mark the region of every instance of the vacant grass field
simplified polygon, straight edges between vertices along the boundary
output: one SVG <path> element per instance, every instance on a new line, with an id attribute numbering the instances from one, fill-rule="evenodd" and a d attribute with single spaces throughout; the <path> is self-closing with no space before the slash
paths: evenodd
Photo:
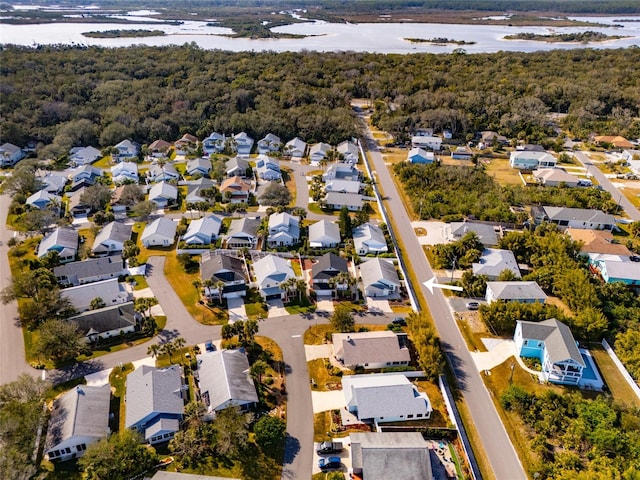
<path id="1" fill-rule="evenodd" d="M 630 188 L 626 187 L 620 190 L 625 197 L 637 208 L 640 208 L 640 183 L 637 188 Z"/>
<path id="2" fill-rule="evenodd" d="M 505 159 L 491 159 L 489 162 L 485 163 L 485 169 L 487 174 L 495 179 L 500 185 L 522 185 L 522 181 L 520 177 L 517 169 L 512 168 L 509 164 L 509 160 Z"/>
<path id="3" fill-rule="evenodd" d="M 590 344 L 589 349 L 597 364 L 598 369 L 606 383 L 615 401 L 633 408 L 640 408 L 640 400 L 626 381 L 612 360 L 600 344 Z"/>

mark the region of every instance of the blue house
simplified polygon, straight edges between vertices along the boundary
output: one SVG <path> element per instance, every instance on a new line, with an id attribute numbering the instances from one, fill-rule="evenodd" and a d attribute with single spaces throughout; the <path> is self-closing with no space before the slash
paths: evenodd
<path id="1" fill-rule="evenodd" d="M 142 365 L 127 376 L 125 401 L 126 405 L 125 426 L 141 433 L 146 443 L 153 444 L 170 441 L 178 430 L 184 411 L 184 401 L 182 395 L 183 385 L 181 367 L 176 364 L 163 369 Z"/>
<path id="2" fill-rule="evenodd" d="M 411 163 L 424 164 L 430 164 L 434 162 L 435 158 L 433 152 L 428 152 L 421 148 L 417 147 L 411 149 L 408 154 L 407 160 Z"/>
<path id="3" fill-rule="evenodd" d="M 0 146 L 0 167 L 10 167 L 14 165 L 19 161 L 24 158 L 25 154 L 19 147 L 10 143 L 5 143 Z"/>
<path id="4" fill-rule="evenodd" d="M 113 154 L 114 160 L 121 161 L 125 159 L 131 159 L 137 157 L 140 150 L 140 145 L 128 139 L 125 139 L 113 147 L 118 151 Z"/>
<path id="5" fill-rule="evenodd" d="M 621 282 L 627 285 L 636 286 L 640 286 L 640 265 L 629 260 L 629 256 L 621 255 L 605 254 L 589 253 L 589 265 L 592 272 L 600 275 L 605 283 Z"/>
<path id="6" fill-rule="evenodd" d="M 568 326 L 554 318 L 539 322 L 517 321 L 514 340 L 518 354 L 522 357 L 539 359 L 542 366 L 542 373 L 544 380 L 552 383 L 577 386 L 581 380 L 586 364 L 578 348 L 575 340 Z"/>
<path id="7" fill-rule="evenodd" d="M 235 149 L 238 155 L 249 155 L 255 141 L 244 132 L 240 133 L 234 136 L 235 144 Z"/>
<path id="8" fill-rule="evenodd" d="M 535 170 L 539 168 L 555 168 L 558 160 L 550 154 L 544 151 L 537 151 L 520 150 L 510 152 L 510 167 L 522 170 Z"/>
<path id="9" fill-rule="evenodd" d="M 220 153 L 224 150 L 225 146 L 226 139 L 225 135 L 214 132 L 207 137 L 203 140 L 202 144 L 203 148 L 203 152 L 208 155 Z"/>

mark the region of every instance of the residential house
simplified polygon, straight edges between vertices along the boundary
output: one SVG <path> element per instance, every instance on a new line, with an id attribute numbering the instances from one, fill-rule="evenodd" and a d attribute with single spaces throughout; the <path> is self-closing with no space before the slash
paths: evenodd
<path id="1" fill-rule="evenodd" d="M 433 152 L 428 152 L 422 148 L 416 147 L 411 149 L 408 153 L 407 158 L 408 162 L 412 163 L 421 164 L 429 164 L 434 163 L 435 157 Z"/>
<path id="2" fill-rule="evenodd" d="M 114 214 L 119 214 L 125 216 L 128 209 L 132 204 L 132 200 L 129 198 L 125 198 L 123 202 L 122 196 L 125 191 L 125 185 L 118 185 L 112 192 L 110 202 L 111 207 Z M 139 198 L 143 198 L 144 194 L 141 188 L 137 186 L 139 194 Z"/>
<path id="3" fill-rule="evenodd" d="M 190 246 L 205 245 L 209 245 L 217 240 L 222 224 L 222 219 L 215 215 L 209 215 L 209 216 L 194 220 L 190 223 L 188 228 L 181 240 Z"/>
<path id="4" fill-rule="evenodd" d="M 327 253 L 322 256 L 312 265 L 311 272 L 311 287 L 318 297 L 323 296 L 334 296 L 337 290 L 346 290 L 350 287 L 346 281 L 339 284 L 332 284 L 332 280 L 341 273 L 348 274 L 348 262 L 343 258 L 332 253 Z"/>
<path id="5" fill-rule="evenodd" d="M 316 164 L 325 159 L 326 159 L 329 153 L 333 147 L 327 143 L 321 142 L 315 144 L 310 147 L 309 152 L 309 159 L 312 164 Z"/>
<path id="6" fill-rule="evenodd" d="M 516 151 L 525 151 L 530 152 L 534 151 L 541 152 L 545 152 L 545 148 L 541 145 L 533 144 L 524 144 L 516 146 Z"/>
<path id="7" fill-rule="evenodd" d="M 250 166 L 248 160 L 236 156 L 236 157 L 229 159 L 225 164 L 227 177 L 233 177 L 237 176 L 242 178 L 246 178 L 248 170 Z"/>
<path id="8" fill-rule="evenodd" d="M 202 144 L 203 148 L 203 152 L 207 155 L 223 153 L 226 145 L 226 135 L 215 132 L 212 132 L 208 137 L 203 140 Z"/>
<path id="9" fill-rule="evenodd" d="M 290 246 L 300 242 L 300 218 L 289 214 L 285 212 L 271 214 L 268 221 L 268 236 L 267 242 L 270 247 Z"/>
<path id="10" fill-rule="evenodd" d="M 276 135 L 272 133 L 268 133 L 265 137 L 259 140 L 257 144 L 257 149 L 259 154 L 267 154 L 279 151 L 282 146 L 281 139 Z"/>
<path id="11" fill-rule="evenodd" d="M 169 154 L 169 151 L 171 147 L 170 143 L 162 139 L 158 139 L 151 143 L 148 147 L 148 149 L 152 158 L 167 158 Z"/>
<path id="12" fill-rule="evenodd" d="M 430 418 L 432 411 L 432 406 L 427 395 L 418 391 L 405 375 L 399 373 L 386 374 L 348 375 L 342 377 L 343 392 L 345 397 L 347 410 L 356 416 L 360 421 L 377 423 L 407 421 Z"/>
<path id="13" fill-rule="evenodd" d="M 440 151 L 442 142 L 442 138 L 437 136 L 427 135 L 417 135 L 412 137 L 411 142 L 413 148 L 419 147 L 424 148 L 435 151 Z"/>
<path id="14" fill-rule="evenodd" d="M 89 165 L 83 165 L 72 169 L 67 170 L 69 180 L 71 181 L 71 186 L 70 191 L 75 191 L 83 187 L 93 186 L 102 175 L 102 170 Z"/>
<path id="15" fill-rule="evenodd" d="M 506 136 L 501 135 L 496 132 L 492 131 L 481 131 L 481 142 L 486 146 L 491 146 L 498 143 L 504 145 L 508 145 L 509 141 Z"/>
<path id="16" fill-rule="evenodd" d="M 485 296 L 486 301 L 490 304 L 497 301 L 508 302 L 512 301 L 522 303 L 545 303 L 547 296 L 535 281 L 488 281 Z"/>
<path id="17" fill-rule="evenodd" d="M 188 133 L 183 135 L 180 139 L 174 142 L 174 146 L 176 149 L 176 155 L 186 155 L 197 149 L 198 142 L 198 138 Z"/>
<path id="18" fill-rule="evenodd" d="M 169 441 L 179 429 L 184 411 L 184 400 L 182 394 L 184 388 L 181 368 L 178 364 L 165 368 L 157 368 L 146 365 L 142 365 L 128 375 L 126 379 L 126 387 L 125 402 L 126 406 L 125 427 L 140 432 L 147 443 L 154 444 Z"/>
<path id="19" fill-rule="evenodd" d="M 328 166 L 322 177 L 325 183 L 336 179 L 340 180 L 344 180 L 359 181 L 362 179 L 362 173 L 354 166 L 350 164 L 342 163 L 333 163 Z"/>
<path id="20" fill-rule="evenodd" d="M 557 160 L 554 156 L 547 152 L 533 151 L 528 151 L 512 151 L 510 154 L 510 167 L 522 170 L 535 170 L 541 168 L 556 168 Z"/>
<path id="21" fill-rule="evenodd" d="M 112 167 L 111 168 L 112 181 L 116 184 L 133 183 L 138 183 L 138 167 L 137 163 L 124 161 L 117 164 Z"/>
<path id="22" fill-rule="evenodd" d="M 592 253 L 588 255 L 589 257 L 589 267 L 592 272 L 598 274 L 602 278 L 605 283 L 614 283 L 618 282 L 633 286 L 640 286 L 640 265 L 636 262 L 631 262 L 628 256 L 605 254 L 598 254 Z"/>
<path id="23" fill-rule="evenodd" d="M 142 315 L 135 310 L 134 302 L 125 303 L 86 311 L 66 319 L 78 325 L 78 329 L 89 343 L 94 343 L 99 340 L 103 340 L 134 332 L 138 329 L 143 319 Z"/>
<path id="24" fill-rule="evenodd" d="M 262 297 L 266 300 L 276 299 L 277 298 L 284 299 L 286 294 L 285 290 L 281 288 L 281 284 L 291 278 L 295 278 L 295 275 L 288 261 L 280 257 L 273 255 L 268 255 L 253 263 L 253 268 L 255 275 L 258 288 Z"/>
<path id="25" fill-rule="evenodd" d="M 242 480 L 237 478 L 213 476 L 209 475 L 196 474 L 177 472 L 166 471 L 162 470 L 156 470 L 150 480 Z"/>
<path id="26" fill-rule="evenodd" d="M 66 263 L 75 260 L 78 248 L 78 243 L 79 239 L 78 232 L 72 229 L 59 227 L 52 232 L 46 235 L 41 241 L 38 247 L 37 256 L 39 258 L 46 256 L 49 252 L 54 251 L 58 253 L 60 261 L 60 263 Z"/>
<path id="27" fill-rule="evenodd" d="M 292 159 L 299 160 L 305 157 L 307 146 L 306 142 L 296 136 L 295 138 L 287 142 L 283 150 L 284 153 L 292 158 Z"/>
<path id="28" fill-rule="evenodd" d="M 482 252 L 482 255 L 478 262 L 472 264 L 472 270 L 474 275 L 482 275 L 486 276 L 488 280 L 496 280 L 504 270 L 511 271 L 516 278 L 521 278 L 521 274 L 515 256 L 511 250 L 488 248 Z"/>
<path id="29" fill-rule="evenodd" d="M 92 209 L 90 205 L 83 201 L 83 196 L 86 190 L 86 187 L 83 187 L 78 190 L 74 192 L 67 193 L 68 202 L 67 205 L 67 212 L 75 219 L 85 217 L 91 213 Z"/>
<path id="30" fill-rule="evenodd" d="M 235 150 L 238 155 L 243 155 L 248 156 L 251 152 L 254 143 L 254 139 L 248 136 L 245 132 L 241 132 L 241 133 L 234 135 L 233 140 L 234 138 Z"/>
<path id="31" fill-rule="evenodd" d="M 225 238 L 227 246 L 227 248 L 241 248 L 246 247 L 250 249 L 255 249 L 258 242 L 258 229 L 260 228 L 261 222 L 260 218 L 249 218 L 245 217 L 240 219 L 232 219 L 228 232 Z"/>
<path id="32" fill-rule="evenodd" d="M 337 146 L 337 151 L 342 157 L 342 162 L 354 165 L 358 163 L 359 159 L 359 151 L 358 147 L 354 142 L 348 141 L 344 141 Z"/>
<path id="33" fill-rule="evenodd" d="M 594 139 L 597 144 L 609 144 L 616 148 L 623 149 L 631 149 L 635 146 L 625 138 L 621 136 L 595 136 Z"/>
<path id="34" fill-rule="evenodd" d="M 177 228 L 177 223 L 170 218 L 160 217 L 145 227 L 141 237 L 141 242 L 145 248 L 156 246 L 167 247 L 172 245 L 174 241 Z"/>
<path id="35" fill-rule="evenodd" d="M 353 229 L 352 234 L 355 249 L 358 255 L 376 254 L 389 252 L 385 236 L 381 228 L 370 223 L 365 223 Z"/>
<path id="36" fill-rule="evenodd" d="M 111 255 L 122 252 L 124 248 L 124 243 L 131 238 L 132 229 L 132 225 L 114 221 L 104 226 L 100 232 L 96 235 L 91 252 L 96 256 Z"/>
<path id="37" fill-rule="evenodd" d="M 212 287 L 205 287 L 205 294 L 211 298 L 222 296 L 222 298 L 233 298 L 245 296 L 248 288 L 244 262 L 239 258 L 225 254 L 216 254 L 208 250 L 201 255 L 200 266 L 200 275 L 203 282 L 209 280 L 213 281 Z M 219 289 L 218 282 L 224 284 L 221 292 Z"/>
<path id="38" fill-rule="evenodd" d="M 176 203 L 178 196 L 178 191 L 177 187 L 169 183 L 162 181 L 162 182 L 154 184 L 149 191 L 148 200 L 155 203 L 158 208 L 163 208 Z"/>
<path id="39" fill-rule="evenodd" d="M 220 193 L 232 203 L 239 203 L 248 202 L 252 187 L 250 183 L 238 176 L 236 176 L 225 179 L 220 186 Z"/>
<path id="40" fill-rule="evenodd" d="M 321 220 L 309 226 L 308 232 L 309 238 L 309 246 L 312 248 L 335 248 L 340 244 L 341 240 L 339 227 L 336 223 L 325 220 Z"/>
<path id="41" fill-rule="evenodd" d="M 27 198 L 25 203 L 30 206 L 34 208 L 42 210 L 50 206 L 59 209 L 62 201 L 61 197 L 52 193 L 50 193 L 45 190 L 40 190 Z"/>
<path id="42" fill-rule="evenodd" d="M 204 194 L 203 190 L 208 190 L 215 186 L 215 182 L 205 177 L 201 177 L 196 180 L 187 181 L 187 195 L 185 198 L 187 205 L 191 204 L 195 204 L 201 202 L 208 202 L 209 198 Z"/>
<path id="43" fill-rule="evenodd" d="M 385 480 L 392 479 L 415 480 L 433 480 L 430 453 L 427 443 L 420 432 L 384 432 L 357 432 L 350 435 L 352 465 L 354 477 L 365 480 Z"/>
<path id="44" fill-rule="evenodd" d="M 592 253 L 617 255 L 624 256 L 630 256 L 634 254 L 624 245 L 618 242 L 610 231 L 606 230 L 592 230 L 571 228 L 567 228 L 565 231 L 573 241 L 581 243 L 580 254 L 585 255 Z"/>
<path id="45" fill-rule="evenodd" d="M 388 367 L 408 366 L 410 362 L 410 354 L 407 344 L 407 333 L 398 334 L 392 331 L 380 331 L 363 332 L 351 333 L 333 333 L 332 338 L 333 355 L 341 364 L 350 369 L 362 368 L 366 370 L 387 368 Z"/>
<path id="46" fill-rule="evenodd" d="M 83 456 L 88 447 L 109 435 L 109 419 L 111 392 L 109 383 L 101 386 L 77 385 L 54 401 L 48 425 L 44 449 L 44 454 L 48 460 L 54 462 L 71 460 Z"/>
<path id="47" fill-rule="evenodd" d="M 92 146 L 86 147 L 75 147 L 70 150 L 70 160 L 73 164 L 77 165 L 81 165 L 90 164 L 102 157 L 101 151 L 96 148 Z"/>
<path id="48" fill-rule="evenodd" d="M 198 362 L 197 377 L 198 386 L 202 400 L 206 407 L 208 413 L 214 413 L 230 407 L 236 407 L 243 411 L 249 410 L 259 402 L 254 382 L 250 375 L 250 367 L 246 354 L 241 350 L 220 350 L 196 356 Z"/>
<path id="49" fill-rule="evenodd" d="M 364 206 L 364 201 L 362 195 L 358 193 L 346 193 L 335 191 L 328 191 L 324 197 L 323 202 L 327 209 L 340 210 L 345 207 L 350 211 L 360 211 Z"/>
<path id="50" fill-rule="evenodd" d="M 10 143 L 5 143 L 0 146 L 0 167 L 10 167 L 15 165 L 19 161 L 25 157 L 25 154 L 22 149 Z"/>
<path id="51" fill-rule="evenodd" d="M 481 243 L 485 246 L 492 246 L 497 244 L 498 240 L 495 228 L 491 225 L 469 222 L 452 222 L 452 223 L 445 225 L 445 235 L 449 241 L 457 241 L 461 239 L 469 232 L 474 232 L 478 237 Z"/>
<path id="52" fill-rule="evenodd" d="M 537 182 L 545 186 L 555 187 L 563 185 L 567 187 L 577 187 L 579 184 L 579 178 L 571 174 L 567 173 L 564 169 L 558 168 L 545 168 L 534 171 L 532 175 Z"/>
<path id="53" fill-rule="evenodd" d="M 186 173 L 189 175 L 194 176 L 198 175 L 203 176 L 208 176 L 212 168 L 211 161 L 207 158 L 198 158 L 187 161 L 186 168 Z"/>
<path id="54" fill-rule="evenodd" d="M 640 150 L 636 149 L 627 149 L 622 152 L 622 157 L 627 163 L 631 171 L 636 175 L 640 175 Z"/>
<path id="55" fill-rule="evenodd" d="M 460 146 L 451 152 L 451 158 L 457 160 L 471 160 L 473 156 L 474 155 L 472 150 L 467 147 L 463 146 Z"/>
<path id="56" fill-rule="evenodd" d="M 567 227 L 581 229 L 606 230 L 613 230 L 615 223 L 615 219 L 613 215 L 607 214 L 599 210 L 548 206 L 533 206 L 531 212 L 536 224 L 546 221 L 557 224 L 560 227 Z"/>
<path id="57" fill-rule="evenodd" d="M 280 181 L 282 178 L 280 167 L 279 160 L 269 157 L 265 155 L 259 155 L 256 159 L 256 169 L 258 177 L 263 180 L 268 181 Z"/>
<path id="58" fill-rule="evenodd" d="M 399 291 L 401 284 L 395 267 L 392 262 L 387 259 L 373 258 L 361 264 L 360 265 L 360 275 L 364 288 L 364 292 L 365 296 L 374 298 L 379 297 L 388 297 L 395 294 Z"/>
<path id="59" fill-rule="evenodd" d="M 354 194 L 358 194 L 362 188 L 362 182 L 356 181 L 335 179 L 333 180 L 328 180 L 325 185 L 324 190 L 326 192 L 334 192 Z"/>
<path id="60" fill-rule="evenodd" d="M 545 381 L 558 384 L 579 385 L 586 364 L 577 346 L 574 338 L 568 326 L 554 318 L 540 322 L 532 322 L 517 320 L 514 338 L 516 350 L 521 357 L 536 358 L 540 361 L 542 368 L 542 375 Z"/>
<path id="61" fill-rule="evenodd" d="M 102 280 L 97 282 L 87 283 L 61 290 L 61 295 L 70 301 L 76 311 L 81 312 L 90 310 L 92 301 L 97 298 L 101 298 L 106 306 L 112 306 L 126 303 L 132 300 L 132 296 L 123 283 L 118 282 L 118 278 L 112 278 L 107 280 Z"/>
<path id="62" fill-rule="evenodd" d="M 58 266 L 53 268 L 53 273 L 59 283 L 64 286 L 75 286 L 115 278 L 126 275 L 127 270 L 124 266 L 123 260 L 120 255 L 115 255 L 107 257 L 92 258 L 82 261 L 72 262 Z"/>
<path id="63" fill-rule="evenodd" d="M 113 159 L 118 162 L 121 161 L 125 161 L 125 159 L 132 159 L 138 157 L 140 150 L 140 145 L 128 139 L 119 142 L 115 147 L 114 147 L 116 151 L 112 154 Z"/>
<path id="64" fill-rule="evenodd" d="M 147 177 L 153 182 L 177 181 L 180 179 L 180 175 L 173 164 L 167 163 L 163 165 L 155 164 L 151 166 L 147 173 Z"/>
<path id="65" fill-rule="evenodd" d="M 59 194 L 63 191 L 68 179 L 67 175 L 63 172 L 53 171 L 49 171 L 38 169 L 35 174 L 41 185 L 41 189 L 51 193 Z"/>

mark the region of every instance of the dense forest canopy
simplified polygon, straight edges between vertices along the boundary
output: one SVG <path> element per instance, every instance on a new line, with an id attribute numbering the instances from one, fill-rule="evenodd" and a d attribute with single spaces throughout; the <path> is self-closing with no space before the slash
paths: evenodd
<path id="1" fill-rule="evenodd" d="M 23 146 L 31 140 L 40 143 L 40 156 L 56 156 L 77 145 L 111 146 L 127 137 L 146 144 L 160 138 L 172 141 L 187 131 L 202 138 L 215 131 L 227 133 L 245 131 L 255 139 L 271 131 L 286 140 L 297 135 L 310 142 L 326 141 L 333 144 L 357 134 L 350 103 L 350 98 L 369 98 L 375 105 L 374 122 L 402 138 L 419 127 L 449 128 L 460 139 L 486 128 L 533 141 L 549 132 L 548 112 L 567 113 L 564 123 L 576 135 L 585 137 L 593 131 L 639 137 L 640 80 L 635 67 L 640 61 L 640 49 L 555 51 L 531 53 L 389 55 L 362 53 L 272 53 L 205 51 L 190 43 L 180 47 L 112 49 L 97 47 L 3 47 L 0 51 L 0 140 Z"/>

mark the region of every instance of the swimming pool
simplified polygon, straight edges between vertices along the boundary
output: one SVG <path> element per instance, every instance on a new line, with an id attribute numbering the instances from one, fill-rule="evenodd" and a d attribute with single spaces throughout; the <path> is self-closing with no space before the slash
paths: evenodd
<path id="1" fill-rule="evenodd" d="M 580 388 L 589 388 L 597 390 L 602 390 L 604 383 L 601 377 L 594 360 L 588 350 L 584 349 L 579 349 L 581 355 L 585 364 L 579 384 Z"/>

